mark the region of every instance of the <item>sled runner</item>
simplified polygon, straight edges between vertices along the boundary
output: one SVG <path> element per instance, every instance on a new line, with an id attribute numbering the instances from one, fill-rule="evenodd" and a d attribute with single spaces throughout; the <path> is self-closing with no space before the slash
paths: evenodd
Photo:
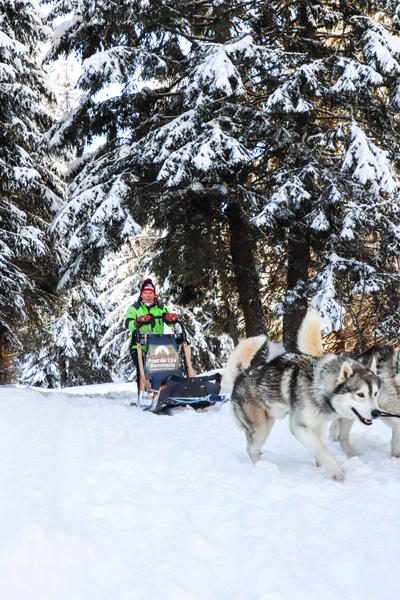
<path id="1" fill-rule="evenodd" d="M 166 313 L 162 318 L 167 325 L 174 328 L 172 333 L 158 335 L 140 333 L 140 324 L 137 336 L 137 349 L 140 378 L 137 404 L 140 408 L 156 413 L 166 413 L 174 407 L 189 405 L 196 409 L 207 407 L 226 400 L 225 396 L 220 395 L 221 377 L 219 373 L 195 376 L 190 357 L 190 350 L 185 329 L 175 313 Z M 147 354 L 142 353 L 142 344 L 147 346 Z"/>

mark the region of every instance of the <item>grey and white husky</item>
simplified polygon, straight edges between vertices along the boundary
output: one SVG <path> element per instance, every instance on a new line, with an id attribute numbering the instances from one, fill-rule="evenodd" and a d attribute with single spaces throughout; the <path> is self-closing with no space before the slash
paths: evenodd
<path id="1" fill-rule="evenodd" d="M 284 353 L 269 361 L 264 343 L 255 354 L 247 367 L 236 375 L 231 397 L 233 412 L 240 427 L 244 430 L 247 440 L 247 451 L 252 461 L 257 462 L 261 455 L 261 449 L 270 432 L 275 420 L 289 415 L 291 432 L 315 455 L 317 464 L 325 467 L 335 480 L 343 480 L 344 472 L 323 441 L 324 425 L 337 418 L 358 419 L 365 425 L 372 424 L 380 384 L 379 379 L 372 371 L 346 355 L 329 355 L 314 357 L 299 353 Z M 306 344 L 322 349 L 319 317 L 315 314 L 313 319 L 305 319 L 299 331 L 299 345 Z M 235 360 L 240 364 L 238 353 Z"/>
<path id="2" fill-rule="evenodd" d="M 376 345 L 355 358 L 367 368 L 372 368 L 380 378 L 381 386 L 378 401 L 379 409 L 393 414 L 400 414 L 400 350 L 389 345 Z M 314 328 L 313 335 L 308 334 L 298 337 L 298 349 L 302 352 L 315 356 L 319 356 L 323 353 L 321 337 L 318 339 L 316 330 L 318 317 L 311 311 L 306 317 L 303 323 L 308 331 Z M 339 418 L 332 423 L 330 429 L 330 435 L 333 440 L 339 441 L 343 450 L 349 457 L 355 456 L 356 452 L 349 441 L 353 420 Z M 382 417 L 383 422 L 392 429 L 391 446 L 391 456 L 400 458 L 400 418 L 392 417 Z"/>
<path id="3" fill-rule="evenodd" d="M 374 346 L 356 358 L 367 367 L 373 362 L 376 364 L 376 371 L 381 381 L 381 388 L 378 401 L 380 409 L 389 413 L 400 415 L 400 354 L 399 350 L 388 345 L 383 346 Z M 330 432 L 332 439 L 339 441 L 343 449 L 348 456 L 354 456 L 356 453 L 349 440 L 351 430 L 353 422 L 342 418 L 332 424 Z M 391 455 L 400 459 L 400 418 L 383 416 L 382 421 L 392 429 L 391 444 Z"/>

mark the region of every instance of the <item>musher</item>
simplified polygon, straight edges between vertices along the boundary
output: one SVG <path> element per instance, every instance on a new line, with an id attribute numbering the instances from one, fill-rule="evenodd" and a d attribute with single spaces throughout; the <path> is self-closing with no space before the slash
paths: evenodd
<path id="1" fill-rule="evenodd" d="M 158 300 L 155 286 L 150 278 L 147 278 L 143 281 L 138 299 L 134 304 L 128 307 L 126 315 L 125 324 L 130 332 L 130 353 L 136 369 L 136 378 L 139 391 L 140 376 L 137 349 L 138 331 L 141 333 L 164 334 L 164 326 L 163 315 L 170 313 L 169 308 Z M 147 351 L 147 345 L 141 344 L 142 354 L 144 361 Z M 147 323 L 142 321 L 149 318 Z M 145 316 L 150 315 L 151 317 Z"/>

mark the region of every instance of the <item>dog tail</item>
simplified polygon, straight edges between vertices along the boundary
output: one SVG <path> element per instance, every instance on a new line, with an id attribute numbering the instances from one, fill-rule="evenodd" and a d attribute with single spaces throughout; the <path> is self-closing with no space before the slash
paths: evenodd
<path id="1" fill-rule="evenodd" d="M 257 335 L 257 336 L 245 339 L 238 343 L 229 356 L 222 375 L 221 388 L 227 393 L 231 393 L 236 379 L 240 372 L 247 368 L 256 353 L 267 340 L 267 335 Z"/>
<path id="2" fill-rule="evenodd" d="M 303 320 L 298 333 L 297 344 L 299 351 L 309 355 L 318 357 L 324 354 L 322 343 L 321 330 L 321 318 L 318 312 L 314 310 L 310 310 L 306 315 Z"/>
<path id="3" fill-rule="evenodd" d="M 265 345 L 266 347 L 262 357 L 263 361 L 268 362 L 285 351 L 282 344 L 269 341 L 266 335 L 260 335 L 241 340 L 230 355 L 225 366 L 221 383 L 221 387 L 227 395 L 231 393 L 236 379 L 240 373 L 248 367 L 259 350 Z"/>
<path id="4" fill-rule="evenodd" d="M 260 335 L 242 340 L 234 349 L 230 355 L 225 366 L 221 383 L 221 388 L 227 393 L 231 393 L 235 381 L 240 372 L 245 369 L 250 365 L 252 359 L 260 348 L 266 343 L 267 339 L 266 335 Z"/>

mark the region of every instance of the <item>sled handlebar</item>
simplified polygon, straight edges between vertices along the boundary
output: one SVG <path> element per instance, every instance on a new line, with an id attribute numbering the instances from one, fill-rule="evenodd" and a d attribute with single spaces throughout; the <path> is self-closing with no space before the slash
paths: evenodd
<path id="1" fill-rule="evenodd" d="M 137 318 L 137 328 L 133 334 L 135 342 L 139 342 L 144 345 L 148 344 L 147 343 L 147 336 L 153 334 L 150 332 L 141 332 L 140 329 L 142 325 L 151 323 L 152 325 L 155 319 L 160 319 L 164 320 L 164 315 L 160 317 L 154 317 L 150 314 L 149 316 L 153 318 L 146 320 L 139 323 Z M 180 328 L 180 332 L 174 334 L 180 344 L 184 342 L 189 343 L 187 334 L 183 323 L 179 319 L 177 314 L 176 318 L 173 323 L 167 322 L 166 324 L 170 326 L 178 324 Z M 173 313 L 166 313 L 169 314 L 175 314 Z M 147 317 L 148 315 L 143 315 Z"/>
<path id="2" fill-rule="evenodd" d="M 135 323 L 137 327 L 141 327 L 141 326 L 149 324 L 153 325 L 155 320 L 163 320 L 164 323 L 168 325 L 173 325 L 177 323 L 180 323 L 178 314 L 174 312 L 169 312 L 159 316 L 155 316 L 149 313 L 147 314 L 137 316 Z"/>

